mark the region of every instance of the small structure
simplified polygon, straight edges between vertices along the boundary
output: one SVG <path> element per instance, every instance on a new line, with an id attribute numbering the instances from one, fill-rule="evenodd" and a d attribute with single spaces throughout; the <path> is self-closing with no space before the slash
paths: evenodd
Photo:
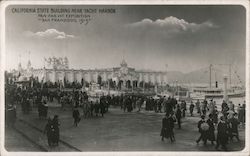
<path id="1" fill-rule="evenodd" d="M 25 88 L 27 88 L 29 86 L 30 82 L 28 78 L 24 76 L 20 76 L 17 81 L 14 82 L 16 83 L 18 87 Z"/>

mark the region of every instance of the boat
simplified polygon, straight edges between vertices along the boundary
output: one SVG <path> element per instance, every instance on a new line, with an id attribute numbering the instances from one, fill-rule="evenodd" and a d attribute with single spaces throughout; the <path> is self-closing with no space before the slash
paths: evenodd
<path id="1" fill-rule="evenodd" d="M 228 98 L 240 97 L 244 97 L 245 95 L 245 90 L 243 86 L 239 87 L 240 86 L 236 86 L 228 88 L 227 87 L 227 80 L 225 81 L 224 79 L 224 88 L 218 88 L 218 86 L 217 81 L 215 87 L 212 87 L 211 83 L 211 79 L 212 63 L 209 67 L 210 74 L 209 77 L 210 77 L 209 82 L 209 87 L 195 87 L 191 88 L 190 93 L 190 98 L 195 99 L 199 99 L 216 98 L 223 98 L 225 94 L 224 95 L 225 89 L 227 93 L 226 94 Z M 229 72 L 230 83 L 230 87 L 231 85 L 231 64 L 229 64 L 229 68 L 230 74 Z"/>
<path id="2" fill-rule="evenodd" d="M 192 90 L 190 94 L 190 97 L 193 99 L 198 99 L 215 98 L 223 98 L 224 94 L 224 90 L 220 88 L 211 88 L 203 87 L 205 88 L 201 87 L 194 87 L 196 88 L 192 88 Z M 229 98 L 238 97 L 244 97 L 245 95 L 245 91 L 243 89 L 239 88 L 238 89 L 234 88 L 231 88 L 227 90 L 227 95 Z"/>

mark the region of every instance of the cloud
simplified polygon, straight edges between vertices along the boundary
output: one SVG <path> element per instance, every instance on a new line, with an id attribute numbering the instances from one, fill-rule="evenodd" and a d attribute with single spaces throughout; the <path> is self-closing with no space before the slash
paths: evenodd
<path id="1" fill-rule="evenodd" d="M 218 27 L 213 23 L 209 21 L 204 22 L 199 24 L 195 23 L 190 23 L 186 21 L 183 19 L 179 19 L 175 17 L 171 16 L 169 17 L 164 18 L 166 19 L 158 19 L 154 21 L 150 19 L 147 18 L 142 20 L 138 22 L 133 23 L 128 25 L 128 27 L 133 28 L 138 28 L 138 29 L 150 31 L 155 30 L 161 31 L 161 30 L 168 33 L 172 33 L 191 32 L 195 32 L 206 29 L 214 28 Z"/>
<path id="2" fill-rule="evenodd" d="M 29 31 L 25 31 L 24 34 L 25 36 L 30 37 L 42 38 L 57 39 L 75 38 L 75 36 L 73 35 L 66 34 L 65 32 L 61 32 L 55 29 L 48 29 L 44 31 L 34 32 L 36 33 Z"/>

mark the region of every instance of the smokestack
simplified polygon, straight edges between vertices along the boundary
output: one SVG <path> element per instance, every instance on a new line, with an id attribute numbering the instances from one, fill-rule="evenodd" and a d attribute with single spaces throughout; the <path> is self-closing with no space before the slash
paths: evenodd
<path id="1" fill-rule="evenodd" d="M 228 96 L 227 83 L 228 77 L 226 76 L 225 75 L 223 79 L 224 81 L 224 91 L 223 98 L 227 103 L 228 101 Z"/>

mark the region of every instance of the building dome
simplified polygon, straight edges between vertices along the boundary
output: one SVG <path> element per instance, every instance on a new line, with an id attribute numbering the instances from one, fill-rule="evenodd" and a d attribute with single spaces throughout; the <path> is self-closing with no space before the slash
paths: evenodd
<path id="1" fill-rule="evenodd" d="M 29 59 L 27 65 L 29 67 L 31 67 L 31 61 Z"/>
<path id="2" fill-rule="evenodd" d="M 120 65 L 122 66 L 120 67 L 127 67 L 127 64 L 125 60 L 123 59 Z"/>
<path id="3" fill-rule="evenodd" d="M 22 71 L 22 67 L 20 62 L 18 65 L 18 71 Z"/>

